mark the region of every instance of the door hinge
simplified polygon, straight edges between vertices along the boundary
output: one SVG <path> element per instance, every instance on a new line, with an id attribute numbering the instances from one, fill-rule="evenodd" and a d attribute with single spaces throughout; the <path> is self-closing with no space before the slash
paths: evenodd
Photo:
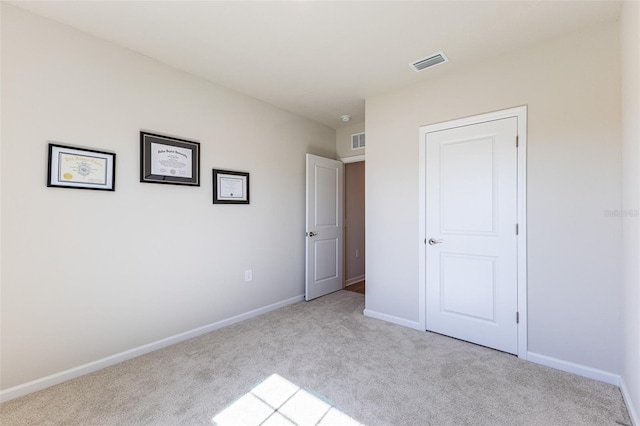
<path id="1" fill-rule="evenodd" d="M 519 146 L 519 137 L 520 136 L 516 135 L 516 148 L 520 147 Z"/>
<path id="2" fill-rule="evenodd" d="M 519 235 L 519 226 L 517 223 L 515 226 L 515 231 L 516 235 Z"/>
<path id="3" fill-rule="evenodd" d="M 518 325 L 519 321 L 519 312 L 516 312 L 516 322 Z"/>

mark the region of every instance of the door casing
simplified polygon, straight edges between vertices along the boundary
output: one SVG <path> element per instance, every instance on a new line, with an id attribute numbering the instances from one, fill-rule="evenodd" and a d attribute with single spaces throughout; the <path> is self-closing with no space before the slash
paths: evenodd
<path id="1" fill-rule="evenodd" d="M 527 255 L 526 250 L 527 246 L 526 203 L 526 189 L 527 105 L 498 111 L 454 120 L 420 127 L 419 136 L 419 241 L 419 323 L 422 330 L 426 330 L 426 241 L 427 237 L 426 232 L 426 137 L 428 133 L 507 118 L 516 117 L 518 130 L 517 177 L 517 220 L 519 230 L 517 241 L 517 293 L 517 308 L 519 314 L 517 352 L 518 358 L 527 359 Z"/>

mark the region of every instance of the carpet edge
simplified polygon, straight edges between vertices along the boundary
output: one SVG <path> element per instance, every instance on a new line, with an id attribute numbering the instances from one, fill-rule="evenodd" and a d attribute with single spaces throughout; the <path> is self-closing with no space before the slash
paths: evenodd
<path id="1" fill-rule="evenodd" d="M 259 308 L 203 326 L 199 327 L 162 339 L 102 358 L 97 360 L 12 387 L 0 391 L 0 402 L 5 402 L 67 381 L 137 357 L 207 333 L 266 313 L 304 300 L 304 295 L 300 295 Z"/>
<path id="2" fill-rule="evenodd" d="M 620 377 L 620 389 L 629 415 L 631 419 L 633 425 L 637 426 L 640 425 L 640 418 L 635 406 L 634 405 L 632 399 L 625 382 L 624 377 Z"/>
<path id="3" fill-rule="evenodd" d="M 532 352 L 528 352 L 526 360 L 535 363 L 573 374 L 592 379 L 620 387 L 621 377 L 619 374 L 608 372 L 584 365 Z"/>

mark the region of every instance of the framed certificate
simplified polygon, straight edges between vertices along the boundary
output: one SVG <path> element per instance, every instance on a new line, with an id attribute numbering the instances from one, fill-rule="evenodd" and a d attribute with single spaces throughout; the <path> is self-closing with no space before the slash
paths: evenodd
<path id="1" fill-rule="evenodd" d="M 116 154 L 114 153 L 83 148 L 48 143 L 48 172 L 47 187 L 56 187 L 114 191 L 115 187 L 115 166 Z"/>
<path id="2" fill-rule="evenodd" d="M 144 132 L 140 132 L 140 147 L 141 151 L 140 182 L 200 186 L 200 143 L 171 137 Z"/>
<path id="3" fill-rule="evenodd" d="M 213 169 L 213 204 L 250 204 L 249 193 L 249 173 L 244 172 L 221 170 Z"/>

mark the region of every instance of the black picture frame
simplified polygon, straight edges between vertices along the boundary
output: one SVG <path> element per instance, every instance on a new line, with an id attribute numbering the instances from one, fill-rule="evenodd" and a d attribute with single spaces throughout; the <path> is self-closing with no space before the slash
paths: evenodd
<path id="1" fill-rule="evenodd" d="M 115 191 L 115 177 L 116 153 L 80 147 L 48 143 L 48 160 L 47 187 L 53 187 L 83 189 L 94 190 Z"/>
<path id="2" fill-rule="evenodd" d="M 198 142 L 141 131 L 140 136 L 140 182 L 194 186 L 200 186 L 200 143 Z"/>
<path id="3" fill-rule="evenodd" d="M 250 174 L 247 172 L 213 169 L 213 204 L 250 204 Z"/>

